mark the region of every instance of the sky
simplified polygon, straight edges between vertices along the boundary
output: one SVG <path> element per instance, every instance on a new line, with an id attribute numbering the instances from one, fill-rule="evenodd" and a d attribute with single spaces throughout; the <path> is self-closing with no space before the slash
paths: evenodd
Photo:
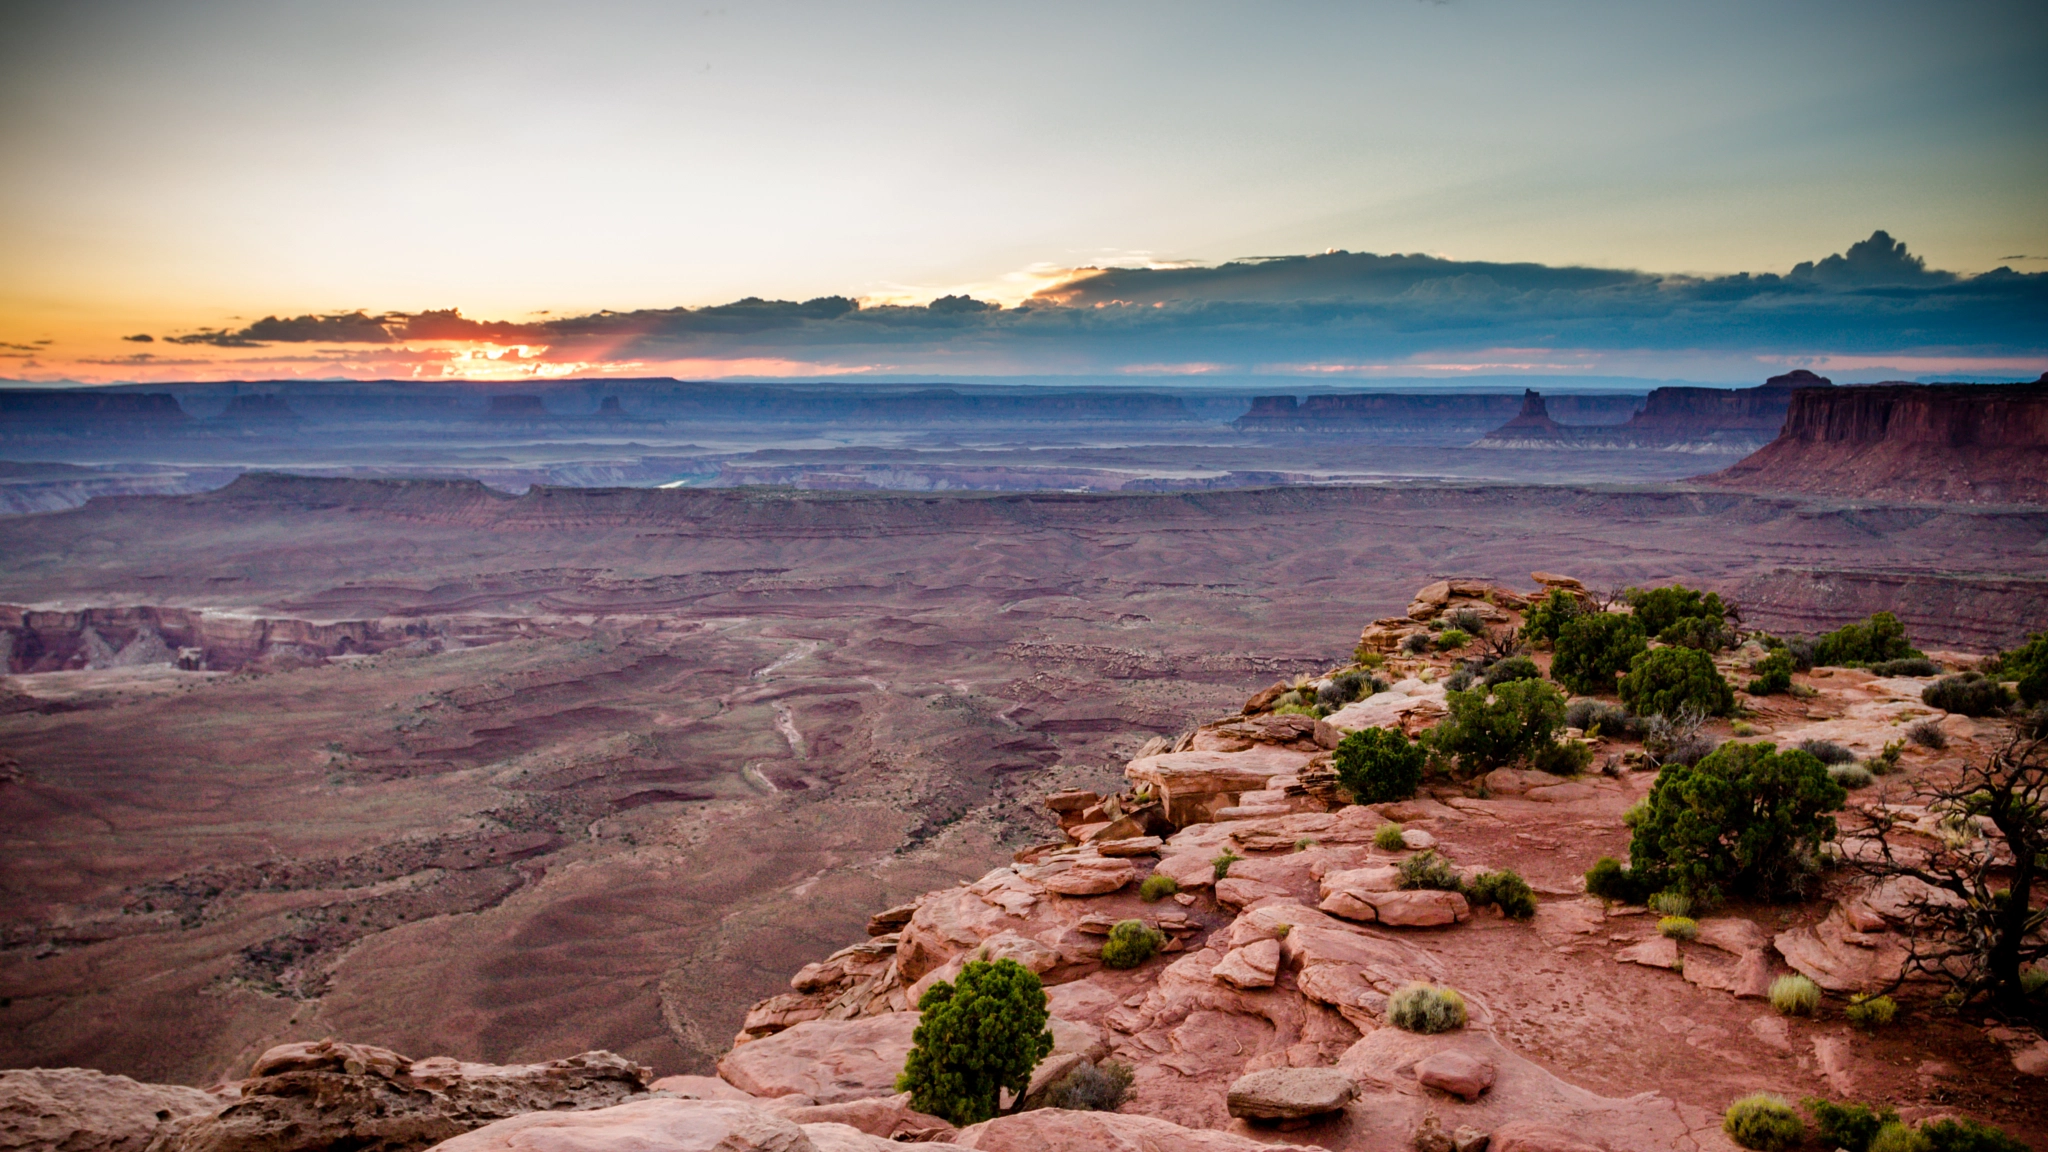
<path id="1" fill-rule="evenodd" d="M 1345 3 L 290 3 L 69 1 L 0 8 L 0 378 L 93 381 L 292 377 L 1270 375 L 1354 377 L 1564 372 L 1747 382 L 1794 365 L 1848 377 L 2040 374 L 2048 352 L 2048 6 L 2035 2 L 1696 3 L 1362 0 Z"/>

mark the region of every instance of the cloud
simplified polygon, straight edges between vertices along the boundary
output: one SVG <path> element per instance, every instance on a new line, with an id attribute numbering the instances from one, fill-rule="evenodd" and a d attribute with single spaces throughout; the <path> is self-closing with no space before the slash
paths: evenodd
<path id="1" fill-rule="evenodd" d="M 154 337 L 148 334 L 144 333 L 142 334 L 135 334 L 121 337 L 122 340 L 127 342 L 148 343 L 154 342 Z"/>
<path id="2" fill-rule="evenodd" d="M 240 330 L 208 330 L 165 338 L 173 344 L 204 344 L 234 348 L 259 347 L 272 343 L 339 342 L 352 343 L 391 343 L 395 339 L 387 326 L 387 318 L 373 318 L 359 310 L 354 312 L 281 318 L 268 316 Z"/>
<path id="3" fill-rule="evenodd" d="M 518 348 L 516 360 L 582 372 L 650 365 L 808 363 L 913 373 L 1142 373 L 1195 363 L 1212 372 L 1287 372 L 1332 364 L 1357 375 L 1398 366 L 1517 365 L 1540 372 L 1562 365 L 1718 363 L 1741 378 L 1757 363 L 1819 357 L 2048 359 L 2048 273 L 2025 274 L 2002 268 L 1970 278 L 1933 270 L 1884 232 L 1789 272 L 1708 277 L 1668 276 L 1629 270 L 1342 252 L 1239 260 L 1216 266 L 1083 269 L 1014 309 L 952 295 L 923 306 L 867 306 L 837 295 L 796 302 L 751 297 L 719 306 L 611 311 L 519 321 L 474 320 L 453 309 L 374 315 L 362 312 L 263 319 L 244 328 L 172 337 L 173 342 L 236 349 L 316 341 L 367 365 L 370 345 L 391 362 L 435 363 L 431 351 L 448 343 Z"/>
<path id="4" fill-rule="evenodd" d="M 1887 232 L 1878 229 L 1867 239 L 1851 245 L 1846 253 L 1831 255 L 1818 262 L 1802 262 L 1792 269 L 1789 279 L 1845 286 L 1870 286 L 1904 284 L 1947 283 L 1956 279 L 1952 273 L 1927 271 L 1924 258 L 1910 255 L 1903 241 L 1893 241 Z"/>

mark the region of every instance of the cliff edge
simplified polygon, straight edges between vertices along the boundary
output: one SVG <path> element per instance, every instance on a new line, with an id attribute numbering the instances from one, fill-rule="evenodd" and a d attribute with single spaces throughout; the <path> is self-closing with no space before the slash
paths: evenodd
<path id="1" fill-rule="evenodd" d="M 2048 504 L 2048 372 L 2032 383 L 2007 385 L 1889 384 L 1794 391 L 1783 430 L 1776 439 L 1730 468 L 1699 478 L 1702 483 L 1735 488 L 1963 504 Z"/>

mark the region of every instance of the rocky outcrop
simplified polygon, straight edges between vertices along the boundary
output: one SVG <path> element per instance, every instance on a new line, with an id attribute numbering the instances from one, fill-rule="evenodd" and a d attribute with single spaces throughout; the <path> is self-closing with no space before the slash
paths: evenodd
<path id="1" fill-rule="evenodd" d="M 134 606 L 55 610 L 0 604 L 0 634 L 12 636 L 5 672 L 22 673 L 172 663 L 181 649 L 195 654 L 178 664 L 194 669 L 237 670 L 288 653 L 307 660 L 354 654 L 373 654 L 411 646 L 445 643 L 446 624 L 414 618 L 321 622 L 164 606 Z M 499 639 L 515 630 L 517 625 L 474 619 L 461 621 L 463 632 L 474 640 Z"/>
<path id="2" fill-rule="evenodd" d="M 606 1107 L 647 1092 L 652 1070 L 608 1052 L 593 1052 L 540 1064 L 501 1066 L 467 1063 L 444 1057 L 416 1060 L 376 1046 L 321 1041 L 275 1046 L 257 1060 L 234 1102 L 170 1122 L 149 1143 L 148 1152 L 301 1152 L 345 1148 L 360 1152 L 415 1152 L 502 1119 L 529 1113 L 555 1113 Z"/>
<path id="3" fill-rule="evenodd" d="M 964 1129 L 955 1140 L 956 1145 L 986 1152 L 1168 1152 L 1317 1152 L 1306 1146 L 1255 1141 L 1229 1132 L 1189 1128 L 1150 1116 L 1118 1113 L 1041 1110 L 1001 1117 Z"/>
<path id="4" fill-rule="evenodd" d="M 894 1095 L 896 1078 L 902 1072 L 919 1016 L 913 1012 L 899 1012 L 856 1020 L 811 1020 L 735 1048 L 719 1061 L 719 1076 L 747 1093 L 764 1098 L 803 1096 L 811 1103 L 829 1104 Z"/>
<path id="5" fill-rule="evenodd" d="M 111 392 L 99 389 L 0 389 L 0 436 L 29 434 L 85 437 L 175 431 L 189 421 L 174 395 Z"/>
<path id="6" fill-rule="evenodd" d="M 453 1138 L 438 1146 L 446 1152 L 599 1152 L 606 1149 L 646 1149 L 650 1152 L 818 1152 L 818 1146 L 800 1125 L 757 1106 L 739 1102 L 655 1098 L 579 1113 L 537 1112 L 504 1119 Z M 878 1148 L 892 1147 L 887 1142 L 866 1136 Z"/>
<path id="7" fill-rule="evenodd" d="M 2048 504 L 2048 373 L 2040 381 L 2015 385 L 1893 384 L 1796 392 L 1780 436 L 1731 468 L 1699 479 L 1702 483 L 1744 489 L 1814 493 L 1870 499 L 1993 504 Z"/>
<path id="8" fill-rule="evenodd" d="M 1475 442 L 1474 447 L 1595 451 L 1641 449 L 1711 453 L 1739 453 L 1753 451 L 1778 433 L 1797 389 L 1828 388 L 1832 381 L 1802 369 L 1771 378 L 1762 386 L 1749 389 L 1724 389 L 1700 387 L 1666 387 L 1653 390 L 1627 423 L 1609 427 L 1579 427 L 1560 424 L 1550 418 L 1541 395 L 1530 390 L 1521 413 Z"/>
<path id="9" fill-rule="evenodd" d="M 13 1152 L 144 1152 L 159 1130 L 176 1119 L 208 1111 L 222 1103 L 218 1097 L 187 1087 L 144 1083 L 85 1068 L 0 1070 L 0 1147 Z"/>

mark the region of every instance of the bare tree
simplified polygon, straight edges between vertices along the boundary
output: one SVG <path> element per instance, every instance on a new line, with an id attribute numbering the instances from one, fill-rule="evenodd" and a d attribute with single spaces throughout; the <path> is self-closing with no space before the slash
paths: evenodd
<path id="1" fill-rule="evenodd" d="M 2023 1016 L 2032 1010 L 2022 984 L 2022 967 L 2048 958 L 2048 907 L 2037 906 L 2036 893 L 2048 880 L 2048 739 L 2022 731 L 1982 762 L 1967 762 L 1953 782 L 1938 785 L 1919 781 L 1915 793 L 1935 822 L 1931 828 L 1894 808 L 1864 808 L 1861 813 L 1869 823 L 1864 850 L 1856 853 L 1856 866 L 1876 879 L 1917 881 L 1899 886 L 1911 955 L 1899 979 L 1917 973 L 1949 984 L 1964 1004 L 1983 999 L 2002 1012 Z"/>

